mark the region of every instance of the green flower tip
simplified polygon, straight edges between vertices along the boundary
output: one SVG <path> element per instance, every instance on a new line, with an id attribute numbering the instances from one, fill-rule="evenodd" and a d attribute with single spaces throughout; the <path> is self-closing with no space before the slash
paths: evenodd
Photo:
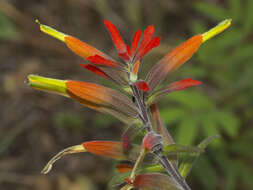
<path id="1" fill-rule="evenodd" d="M 40 25 L 40 30 L 45 33 L 63 42 L 65 42 L 65 38 L 67 35 L 54 29 L 51 27 L 41 24 L 39 20 L 37 19 L 36 18 L 35 22 Z"/>
<path id="2" fill-rule="evenodd" d="M 217 35 L 225 30 L 231 25 L 232 19 L 227 19 L 221 22 L 216 26 L 208 31 L 202 34 L 202 43 L 203 43 L 208 40 Z"/>
<path id="3" fill-rule="evenodd" d="M 51 92 L 51 93 L 55 93 L 65 96 L 69 97 L 66 91 L 67 91 L 66 82 L 65 80 L 61 80 L 49 78 L 43 77 L 36 75 L 31 75 L 33 74 L 29 75 L 28 76 L 28 85 L 34 88 L 34 89 Z"/>

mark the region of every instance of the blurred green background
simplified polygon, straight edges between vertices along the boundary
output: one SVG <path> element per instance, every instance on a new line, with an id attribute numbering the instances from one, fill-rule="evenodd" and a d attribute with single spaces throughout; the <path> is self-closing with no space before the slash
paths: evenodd
<path id="1" fill-rule="evenodd" d="M 62 43 L 41 33 L 34 20 L 38 18 L 42 22 L 68 34 L 75 36 L 88 43 L 110 54 L 116 55 L 110 38 L 103 25 L 103 19 L 107 19 L 117 25 L 123 36 L 129 40 L 137 29 L 143 29 L 150 24 L 155 24 L 156 34 L 162 37 L 162 44 L 144 59 L 145 67 L 142 71 L 142 77 L 152 65 L 171 49 L 194 34 L 205 31 L 224 19 L 233 18 L 232 26 L 225 32 L 204 44 L 193 58 L 175 72 L 169 75 L 167 82 L 190 77 L 205 82 L 202 86 L 171 94 L 162 99 L 159 105 L 164 122 L 178 143 L 189 144 L 197 144 L 204 138 L 213 134 L 221 134 L 222 138 L 211 145 L 206 152 L 197 162 L 188 180 L 192 189 L 219 190 L 253 190 L 253 89 L 252 85 L 253 77 L 253 0 L 245 0 L 117 0 L 0 0 L 0 7 L 0 106 L 0 189 L 7 190 L 68 190 L 87 190 L 106 189 L 109 181 L 113 174 L 113 161 L 87 154 L 73 155 L 59 161 L 51 173 L 46 176 L 40 175 L 40 171 L 48 160 L 56 153 L 66 147 L 80 143 L 84 141 L 97 139 L 106 140 L 120 140 L 124 125 L 112 117 L 95 112 L 63 97 L 35 91 L 26 85 L 26 76 L 31 73 L 61 79 L 72 79 L 105 83 L 101 79 L 78 67 L 82 60 L 69 51 Z"/>

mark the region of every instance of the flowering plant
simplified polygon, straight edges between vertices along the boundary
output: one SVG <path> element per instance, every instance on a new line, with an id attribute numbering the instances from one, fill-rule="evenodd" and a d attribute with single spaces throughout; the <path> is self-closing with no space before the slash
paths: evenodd
<path id="1" fill-rule="evenodd" d="M 56 93 L 71 98 L 92 109 L 113 115 L 124 123 L 129 127 L 124 134 L 121 142 L 113 141 L 90 141 L 77 145 L 66 148 L 51 159 L 42 171 L 45 174 L 50 171 L 54 163 L 64 155 L 73 153 L 86 152 L 115 159 L 120 162 L 116 167 L 119 173 L 112 181 L 112 185 L 118 189 L 131 189 L 135 188 L 140 189 L 181 190 L 189 190 L 190 188 L 185 180 L 192 167 L 193 163 L 211 141 L 218 136 L 212 136 L 204 140 L 196 147 L 176 144 L 163 123 L 156 102 L 169 93 L 202 84 L 201 82 L 190 78 L 184 79 L 161 87 L 157 89 L 158 85 L 166 78 L 168 74 L 182 65 L 197 51 L 201 44 L 224 30 L 231 24 L 231 20 L 225 20 L 215 27 L 205 33 L 195 35 L 170 52 L 157 63 L 150 71 L 145 80 L 139 79 L 138 75 L 140 68 L 143 64 L 143 57 L 152 49 L 160 45 L 160 37 L 153 37 L 155 29 L 153 25 L 148 26 L 144 31 L 142 36 L 140 29 L 136 32 L 133 37 L 131 46 L 125 43 L 116 27 L 110 22 L 106 20 L 104 22 L 113 42 L 121 61 L 116 60 L 104 53 L 72 36 L 59 32 L 48 26 L 39 23 L 41 31 L 65 43 L 69 49 L 87 61 L 87 64 L 81 64 L 80 66 L 92 72 L 113 82 L 122 88 L 123 93 L 97 84 L 70 80 L 62 80 L 47 78 L 36 75 L 28 75 L 29 85 L 35 89 Z M 142 131 L 146 134 L 144 134 L 141 146 L 134 143 L 134 138 L 138 131 Z M 179 166 L 178 161 L 178 155 L 183 153 L 184 155 Z"/>

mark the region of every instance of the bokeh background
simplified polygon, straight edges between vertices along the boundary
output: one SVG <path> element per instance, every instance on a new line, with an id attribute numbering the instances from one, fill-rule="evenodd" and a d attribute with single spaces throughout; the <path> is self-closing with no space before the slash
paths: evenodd
<path id="1" fill-rule="evenodd" d="M 124 38 L 129 40 L 137 29 L 143 29 L 150 24 L 155 24 L 156 34 L 162 36 L 162 44 L 151 52 L 144 60 L 145 67 L 142 72 L 144 78 L 147 70 L 168 51 L 194 34 L 205 31 L 212 27 L 225 18 L 232 18 L 233 22 L 231 27 L 225 32 L 204 44 L 192 59 L 175 72 L 169 75 L 167 82 L 190 77 L 205 82 L 202 86 L 171 94 L 167 96 L 159 104 L 164 122 L 178 143 L 197 145 L 203 138 L 213 134 L 221 134 L 222 138 L 213 143 L 197 162 L 188 180 L 192 189 L 219 190 L 253 190 L 253 86 L 253 0 L 247 0 L 117 0 L 0 0 L 0 165 L 0 190 L 92 190 L 107 189 L 107 184 L 113 175 L 114 161 L 88 154 L 82 154 L 69 156 L 57 162 L 52 172 L 46 176 L 40 174 L 40 170 L 53 155 L 64 148 L 84 141 L 97 139 L 106 140 L 120 140 L 124 125 L 112 117 L 88 109 L 69 99 L 55 95 L 35 91 L 26 85 L 26 76 L 31 73 L 49 77 L 64 79 L 72 79 L 105 83 L 102 79 L 77 66 L 84 61 L 72 53 L 60 42 L 40 32 L 38 25 L 33 21 L 37 18 L 42 22 L 68 34 L 72 35 L 110 54 L 116 54 L 108 34 L 103 25 L 103 19 L 107 19 L 117 25 Z"/>

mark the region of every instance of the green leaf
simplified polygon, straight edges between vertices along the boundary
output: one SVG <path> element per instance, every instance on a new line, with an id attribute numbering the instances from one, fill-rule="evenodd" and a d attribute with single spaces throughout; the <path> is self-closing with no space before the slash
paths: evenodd
<path id="1" fill-rule="evenodd" d="M 181 162 L 179 169 L 179 173 L 183 176 L 181 177 L 186 178 L 190 172 L 192 168 L 194 163 L 200 154 L 197 154 L 193 155 L 186 155 L 183 157 L 182 164 Z M 218 135 L 215 135 L 211 136 L 203 140 L 198 146 L 199 148 L 204 149 L 208 146 L 211 142 L 219 137 Z"/>
<path id="2" fill-rule="evenodd" d="M 198 154 L 204 152 L 204 150 L 200 148 L 196 147 L 183 145 L 179 144 L 170 144 L 163 148 L 164 155 L 165 154 L 178 154 L 183 153 Z"/>

